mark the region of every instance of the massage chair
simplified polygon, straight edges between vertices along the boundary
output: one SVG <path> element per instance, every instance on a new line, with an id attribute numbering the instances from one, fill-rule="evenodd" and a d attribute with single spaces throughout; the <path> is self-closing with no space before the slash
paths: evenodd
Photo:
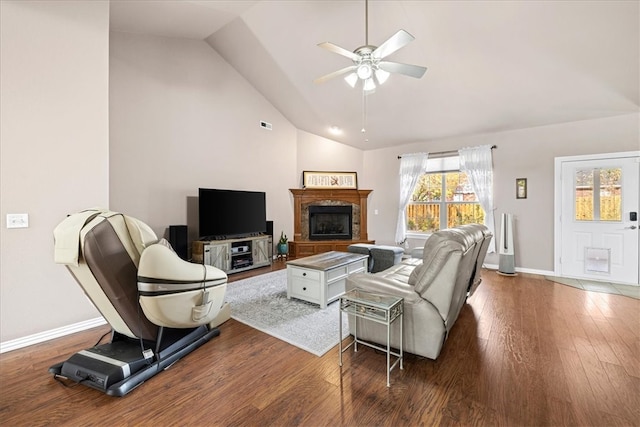
<path id="1" fill-rule="evenodd" d="M 228 276 L 222 271 L 211 266 L 186 262 L 179 257 L 164 240 L 159 241 L 152 229 L 139 220 L 119 213 L 101 209 L 91 209 L 68 216 L 54 230 L 55 262 L 65 265 L 92 302 L 112 328 L 110 341 L 79 352 L 48 370 L 57 379 L 64 378 L 99 390 L 113 396 L 123 396 L 150 378 L 219 334 L 218 326 L 230 317 L 230 307 L 224 300 Z"/>

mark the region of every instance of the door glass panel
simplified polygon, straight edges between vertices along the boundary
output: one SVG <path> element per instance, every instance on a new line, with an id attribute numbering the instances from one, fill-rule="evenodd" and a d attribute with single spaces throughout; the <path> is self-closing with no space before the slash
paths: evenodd
<path id="1" fill-rule="evenodd" d="M 598 168 L 596 169 L 584 169 L 576 170 L 575 175 L 575 221 L 622 221 L 622 199 L 621 194 L 622 172 L 622 168 Z"/>
<path id="2" fill-rule="evenodd" d="M 599 190 L 600 204 L 600 220 L 605 221 L 622 221 L 622 209 L 621 186 L 622 168 L 611 168 L 609 169 L 600 169 L 600 186 Z"/>
<path id="3" fill-rule="evenodd" d="M 575 172 L 575 192 L 574 196 L 575 202 L 575 221 L 592 221 L 594 218 L 594 184 L 594 169 L 582 169 Z"/>

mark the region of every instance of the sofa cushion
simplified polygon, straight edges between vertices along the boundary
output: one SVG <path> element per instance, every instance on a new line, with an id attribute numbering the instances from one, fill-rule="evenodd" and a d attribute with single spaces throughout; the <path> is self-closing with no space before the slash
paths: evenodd
<path id="1" fill-rule="evenodd" d="M 430 245 L 429 256 L 425 256 L 425 259 L 414 277 L 415 281 L 415 289 L 419 294 L 423 295 L 431 285 L 433 281 L 440 273 L 442 268 L 451 256 L 456 252 L 460 254 L 464 252 L 462 245 L 458 242 L 437 236 L 436 239 L 438 243 Z M 427 240 L 431 240 L 435 233 Z M 426 251 L 427 245 L 424 246 Z M 418 270 L 418 266 L 414 270 Z"/>
<path id="2" fill-rule="evenodd" d="M 414 268 L 410 275 L 408 279 L 408 283 L 413 286 L 415 286 L 421 276 L 424 265 L 421 263 Z"/>
<path id="3" fill-rule="evenodd" d="M 429 261 L 431 252 L 443 241 L 448 239 L 447 235 L 441 231 L 438 231 L 433 233 L 429 236 L 425 242 L 422 254 L 423 263 L 425 260 Z"/>

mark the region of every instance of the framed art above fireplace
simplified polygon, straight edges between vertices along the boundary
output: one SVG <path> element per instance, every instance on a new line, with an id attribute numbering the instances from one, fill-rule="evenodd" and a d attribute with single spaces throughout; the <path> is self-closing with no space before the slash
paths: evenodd
<path id="1" fill-rule="evenodd" d="M 332 188 L 357 189 L 357 173 L 355 172 L 316 171 L 303 171 L 303 188 Z"/>

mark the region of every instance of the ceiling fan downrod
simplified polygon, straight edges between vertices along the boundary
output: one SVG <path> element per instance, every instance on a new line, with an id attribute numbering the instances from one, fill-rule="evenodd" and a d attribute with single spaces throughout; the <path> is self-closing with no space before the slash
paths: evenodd
<path id="1" fill-rule="evenodd" d="M 365 0 L 365 46 L 367 46 L 369 45 L 368 38 L 368 0 Z"/>

